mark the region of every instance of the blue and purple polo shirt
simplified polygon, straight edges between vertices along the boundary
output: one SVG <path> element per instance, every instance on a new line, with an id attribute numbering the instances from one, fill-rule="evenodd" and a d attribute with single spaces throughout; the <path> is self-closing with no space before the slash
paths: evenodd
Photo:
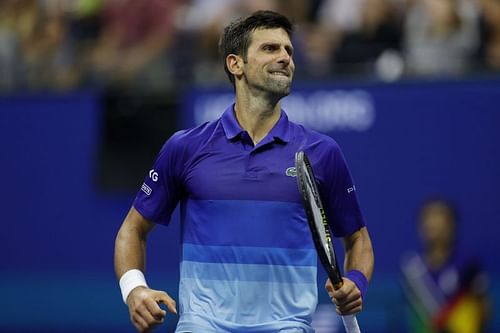
<path id="1" fill-rule="evenodd" d="M 247 132 L 239 126 L 231 105 L 219 119 L 194 128 L 177 132 L 166 142 L 136 198 L 133 205 L 146 219 L 166 226 L 176 205 L 180 202 L 182 249 L 179 292 L 180 316 L 176 332 L 232 333 L 271 332 L 312 332 L 311 317 L 317 303 L 317 287 L 316 283 L 317 259 L 295 178 L 294 160 L 297 150 L 304 150 L 312 163 L 333 233 L 338 237 L 349 235 L 365 226 L 351 176 L 339 146 L 333 139 L 289 121 L 283 110 L 276 125 L 260 143 L 254 145 Z"/>

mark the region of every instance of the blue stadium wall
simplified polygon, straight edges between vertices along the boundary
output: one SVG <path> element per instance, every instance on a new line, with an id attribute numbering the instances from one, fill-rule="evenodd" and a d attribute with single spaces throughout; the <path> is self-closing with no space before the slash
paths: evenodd
<path id="1" fill-rule="evenodd" d="M 370 287 L 365 311 L 358 317 L 364 332 L 405 332 L 403 297 L 399 286 L 400 274 L 399 264 L 402 254 L 418 247 L 416 216 L 420 203 L 429 196 L 437 195 L 449 198 L 457 204 L 461 215 L 459 244 L 461 248 L 478 257 L 490 274 L 494 299 L 500 296 L 500 266 L 496 257 L 500 251 L 500 207 L 498 196 L 500 185 L 500 80 L 453 82 L 407 82 L 395 84 L 326 84 L 311 86 L 296 86 L 292 95 L 286 98 L 283 105 L 293 119 L 331 135 L 342 147 L 354 176 L 361 203 L 373 240 L 376 256 L 376 271 Z M 102 113 L 99 92 L 88 91 L 61 95 L 32 94 L 0 97 L 0 139 L 1 154 L 0 175 L 3 187 L 0 196 L 1 217 L 0 246 L 0 332 L 133 332 L 115 280 L 112 263 L 115 234 L 133 199 L 134 193 L 97 191 L 95 183 L 97 153 L 102 137 Z M 177 296 L 179 245 L 179 222 L 176 214 L 170 227 L 157 227 L 150 237 L 147 269 L 150 285 Z M 232 100 L 231 90 L 192 90 L 185 96 L 179 128 L 194 125 L 218 116 Z M 172 332 L 176 320 L 171 316 L 159 331 Z M 494 315 L 489 332 L 500 332 L 500 319 Z M 493 314 L 500 313 L 500 304 L 496 302 Z M 319 301 L 328 302 L 324 292 Z"/>

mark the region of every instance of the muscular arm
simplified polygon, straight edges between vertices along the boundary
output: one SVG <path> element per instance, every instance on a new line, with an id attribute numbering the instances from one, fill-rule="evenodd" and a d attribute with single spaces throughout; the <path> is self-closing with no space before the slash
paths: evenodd
<path id="1" fill-rule="evenodd" d="M 365 227 L 350 235 L 350 236 L 344 237 L 345 255 L 345 260 L 344 264 L 345 268 L 345 273 L 353 269 L 357 270 L 363 273 L 366 278 L 370 280 L 373 272 L 374 264 L 374 256 L 370 237 L 367 228 Z"/>
<path id="2" fill-rule="evenodd" d="M 118 279 L 126 272 L 131 269 L 138 269 L 144 272 L 146 251 L 146 240 L 147 236 L 154 226 L 154 224 L 148 221 L 132 207 L 130 210 L 118 232 L 115 243 L 115 253 L 114 258 L 115 272 Z"/>
<path id="3" fill-rule="evenodd" d="M 366 226 L 351 235 L 344 237 L 345 255 L 345 260 L 344 264 L 346 273 L 352 270 L 360 271 L 369 281 L 372 275 L 374 266 L 374 256 L 371 241 Z M 342 315 L 353 314 L 361 311 L 363 303 L 361 292 L 353 281 L 344 277 L 344 284 L 340 289 L 336 290 L 328 279 L 325 287 L 336 306 L 337 312 Z"/>
<path id="4" fill-rule="evenodd" d="M 115 243 L 115 251 L 114 262 L 116 275 L 119 280 L 123 274 L 132 269 L 138 269 L 144 272 L 146 252 L 146 244 L 147 236 L 154 226 L 154 224 L 145 219 L 133 206 L 130 210 L 118 232 Z M 151 289 L 143 286 L 140 286 L 133 289 L 128 296 L 126 301 L 129 308 L 130 318 L 133 324 L 139 332 L 148 332 L 155 326 L 163 322 L 166 312 L 160 308 L 159 303 L 165 304 L 171 313 L 176 314 L 175 302 L 166 292 Z"/>

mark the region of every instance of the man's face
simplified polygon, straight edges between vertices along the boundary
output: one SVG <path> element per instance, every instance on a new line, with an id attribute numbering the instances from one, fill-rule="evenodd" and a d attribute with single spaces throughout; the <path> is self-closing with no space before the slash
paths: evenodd
<path id="1" fill-rule="evenodd" d="M 288 35 L 284 29 L 277 28 L 275 29 L 258 29 L 253 32 L 251 36 L 251 41 L 247 53 L 247 58 L 244 67 L 244 73 L 248 86 L 251 88 L 271 93 L 280 98 L 289 95 L 295 66 L 292 58 L 293 48 Z"/>
<path id="2" fill-rule="evenodd" d="M 425 212 L 422 217 L 421 224 L 421 237 L 425 244 L 429 246 L 452 246 L 454 235 L 454 223 L 448 212 L 447 208 L 439 204 L 433 204 L 426 208 Z"/>

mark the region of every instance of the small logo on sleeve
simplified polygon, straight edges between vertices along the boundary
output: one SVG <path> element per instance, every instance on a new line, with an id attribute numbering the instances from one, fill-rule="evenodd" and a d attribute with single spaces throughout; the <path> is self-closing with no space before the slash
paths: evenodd
<path id="1" fill-rule="evenodd" d="M 288 167 L 285 172 L 286 176 L 292 177 L 296 177 L 297 174 L 296 169 L 295 167 Z"/>
<path id="2" fill-rule="evenodd" d="M 347 191 L 348 195 L 349 194 L 353 192 L 356 191 L 356 188 L 354 184 L 353 186 L 348 188 Z"/>
<path id="3" fill-rule="evenodd" d="M 141 187 L 141 191 L 142 191 L 147 195 L 149 196 L 152 192 L 151 186 L 150 188 L 147 184 L 143 183 Z"/>
<path id="4" fill-rule="evenodd" d="M 153 169 L 152 168 L 149 172 L 149 177 L 154 181 L 152 182 L 157 182 L 158 178 L 158 173 Z"/>

